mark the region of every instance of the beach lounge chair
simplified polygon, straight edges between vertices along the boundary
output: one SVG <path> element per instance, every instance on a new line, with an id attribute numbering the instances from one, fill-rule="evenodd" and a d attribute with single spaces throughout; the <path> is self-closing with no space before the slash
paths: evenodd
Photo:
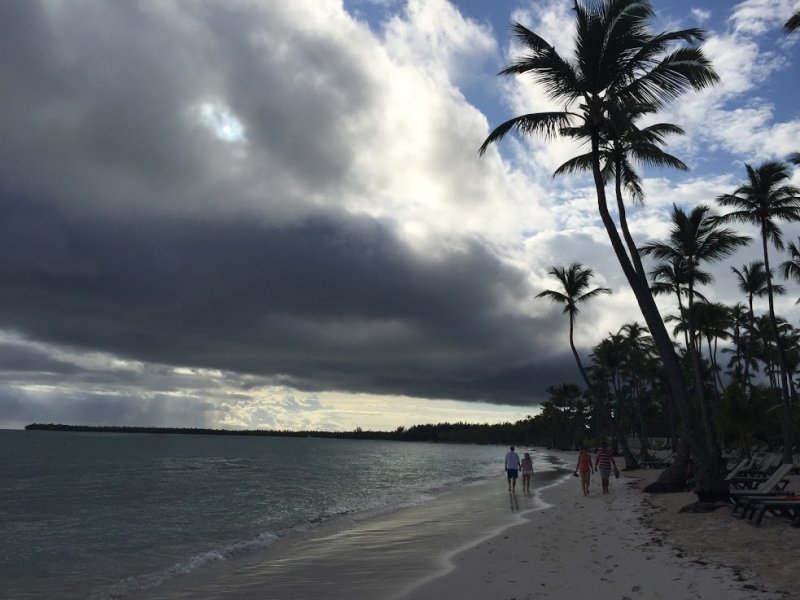
<path id="1" fill-rule="evenodd" d="M 752 457 L 750 464 L 742 469 L 738 475 L 744 477 L 767 479 L 772 472 L 781 464 L 781 455 L 776 453 L 762 453 Z"/>
<path id="2" fill-rule="evenodd" d="M 784 478 L 792 469 L 794 465 L 788 464 L 784 464 L 779 466 L 773 475 L 767 480 L 762 482 L 754 489 L 734 489 L 730 491 L 730 498 L 734 505 L 733 511 L 735 515 L 741 509 L 740 518 L 744 517 L 754 502 L 772 496 L 789 495 L 790 493 L 785 489 L 789 479 Z"/>
<path id="3" fill-rule="evenodd" d="M 751 461 L 750 459 L 746 458 L 740 461 L 735 467 L 729 471 L 725 478 L 726 483 L 729 483 L 731 479 L 732 479 L 738 475 L 738 473 L 747 467 Z"/>
<path id="4" fill-rule="evenodd" d="M 794 465 L 788 463 L 780 465 L 768 478 L 758 477 L 744 477 L 736 476 L 727 481 L 732 488 L 731 494 L 736 495 L 736 492 L 743 492 L 739 495 L 746 495 L 753 492 L 760 492 L 771 490 L 781 486 L 779 489 L 784 489 L 789 480 L 784 480 L 785 477 L 792 469 Z"/>
<path id="5" fill-rule="evenodd" d="M 750 519 L 756 525 L 760 525 L 767 511 L 773 514 L 786 517 L 795 521 L 800 519 L 800 496 L 784 496 L 771 499 L 762 499 L 753 507 Z"/>
<path id="6" fill-rule="evenodd" d="M 665 468 L 671 464 L 673 452 L 670 449 L 665 451 L 653 452 L 652 455 L 640 460 L 640 465 L 643 469 L 650 468 Z"/>
<path id="7" fill-rule="evenodd" d="M 759 509 L 761 504 L 765 502 L 778 501 L 800 501 L 800 496 L 797 496 L 791 492 L 777 492 L 758 496 L 748 496 L 737 498 L 737 503 L 734 509 L 734 514 L 741 519 L 747 518 L 752 519 L 754 515 Z"/>

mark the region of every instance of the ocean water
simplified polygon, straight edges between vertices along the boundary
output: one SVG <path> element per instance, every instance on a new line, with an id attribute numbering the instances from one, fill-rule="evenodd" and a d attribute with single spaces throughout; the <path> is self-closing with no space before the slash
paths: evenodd
<path id="1" fill-rule="evenodd" d="M 501 475 L 505 447 L 330 439 L 0 431 L 0 589 L 7 600 L 120 598 L 158 586 L 214 564 L 259 552 L 295 532 L 337 519 L 359 518 L 423 502 L 451 489 Z M 544 456 L 534 453 L 537 472 L 554 469 Z"/>

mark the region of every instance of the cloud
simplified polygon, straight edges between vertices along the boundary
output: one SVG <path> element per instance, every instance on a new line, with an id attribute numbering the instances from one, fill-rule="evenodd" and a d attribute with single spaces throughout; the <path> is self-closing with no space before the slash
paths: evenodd
<path id="1" fill-rule="evenodd" d="M 484 112 L 469 102 L 467 91 L 503 52 L 509 58 L 519 49 L 498 44 L 490 27 L 441 0 L 379 3 L 386 17 L 378 23 L 359 20 L 340 3 L 309 0 L 279 3 L 233 0 L 223 3 L 32 1 L 0 4 L 0 84 L 4 91 L 0 168 L 0 346 L 8 386 L 0 401 L 7 422 L 20 423 L 39 414 L 124 422 L 227 424 L 231 426 L 350 427 L 353 422 L 334 409 L 358 401 L 373 403 L 369 418 L 380 412 L 378 396 L 415 406 L 416 398 L 523 405 L 540 403 L 548 385 L 577 380 L 559 308 L 533 301 L 534 294 L 553 285 L 546 272 L 554 264 L 585 261 L 616 294 L 598 301 L 577 326 L 582 353 L 635 308 L 596 215 L 593 190 L 586 178 L 551 179 L 552 170 L 577 150 L 567 142 L 512 138 L 480 159 L 476 150 L 491 129 Z M 796 124 L 762 98 L 729 104 L 787 68 L 781 48 L 766 52 L 744 33 L 718 34 L 715 51 L 728 84 L 683 109 L 677 122 L 699 130 L 685 144 L 700 163 L 705 145 L 754 153 L 769 139 L 782 152 L 797 136 Z M 678 182 L 648 178 L 649 207 L 630 216 L 637 237 L 660 233 L 672 200 L 688 202 L 729 182 L 711 175 Z M 513 14 L 568 52 L 572 17 L 565 2 L 533 3 Z M 550 106 L 540 90 L 520 78 L 486 79 L 487 94 L 501 97 L 509 116 Z M 356 1 L 347 5 L 368 12 L 377 7 Z M 748 134 L 736 138 L 731 115 Z"/>
<path id="2" fill-rule="evenodd" d="M 711 11 L 703 9 L 697 8 L 692 8 L 690 13 L 694 16 L 698 23 L 703 23 L 709 20 L 711 16 Z"/>
<path id="3" fill-rule="evenodd" d="M 746 0 L 735 5 L 732 10 L 730 20 L 735 31 L 750 34 L 761 34 L 771 30 L 780 29 L 793 11 L 797 10 L 797 0 Z"/>

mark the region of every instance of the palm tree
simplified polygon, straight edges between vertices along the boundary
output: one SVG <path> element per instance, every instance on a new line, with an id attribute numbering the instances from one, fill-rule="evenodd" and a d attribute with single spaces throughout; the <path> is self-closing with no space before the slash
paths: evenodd
<path id="1" fill-rule="evenodd" d="M 645 386 L 647 367 L 650 362 L 655 349 L 648 331 L 637 322 L 632 322 L 622 326 L 618 334 L 622 336 L 625 352 L 624 368 L 629 379 L 632 398 L 638 414 L 639 422 L 640 454 L 642 458 L 647 458 L 647 437 L 645 429 Z"/>
<path id="2" fill-rule="evenodd" d="M 783 277 L 787 279 L 793 278 L 800 283 L 800 238 L 798 238 L 798 246 L 791 242 L 788 243 L 788 251 L 790 255 L 790 259 L 780 264 L 779 270 Z M 796 304 L 800 303 L 800 298 L 797 299 Z"/>
<path id="3" fill-rule="evenodd" d="M 744 333 L 752 322 L 751 316 L 744 304 L 737 303 L 730 308 L 730 321 L 729 325 L 731 332 L 732 348 L 723 348 L 722 353 L 731 355 L 727 365 L 728 369 L 727 373 L 745 390 L 750 389 L 749 374 L 749 368 L 752 361 L 752 354 L 749 347 L 750 341 Z"/>
<path id="4" fill-rule="evenodd" d="M 709 360 L 712 372 L 716 396 L 724 387 L 720 374 L 721 370 L 718 365 L 717 356 L 719 340 L 727 340 L 731 338 L 731 334 L 727 330 L 731 322 L 730 309 L 722 303 L 705 302 L 695 303 L 695 324 L 700 335 L 706 339 Z"/>
<path id="5" fill-rule="evenodd" d="M 600 152 L 602 177 L 605 183 L 613 180 L 621 230 L 631 259 L 641 281 L 646 285 L 647 281 L 637 248 L 629 229 L 623 193 L 624 188 L 635 205 L 644 205 L 644 194 L 641 180 L 633 165 L 632 160 L 639 164 L 661 167 L 670 167 L 688 172 L 688 167 L 678 158 L 662 150 L 659 146 L 665 143 L 666 136 L 671 134 L 684 135 L 684 130 L 676 125 L 665 123 L 654 124 L 641 129 L 635 124 L 638 119 L 657 110 L 654 106 L 641 104 L 627 107 L 611 106 L 608 112 L 607 137 L 601 140 Z M 588 152 L 568 160 L 555 171 L 554 175 L 592 170 L 592 153 Z M 590 143 L 590 132 L 584 123 L 576 128 L 564 128 L 564 134 Z"/>
<path id="6" fill-rule="evenodd" d="M 535 298 L 546 298 L 564 306 L 563 312 L 569 315 L 569 344 L 582 378 L 589 391 L 593 390 L 574 343 L 574 326 L 576 317 L 579 312 L 579 304 L 585 303 L 601 294 L 611 294 L 611 289 L 601 287 L 590 289 L 590 281 L 594 274 L 591 268 L 584 267 L 578 263 L 573 263 L 568 267 L 561 267 L 553 266 L 548 273 L 553 276 L 561 283 L 561 290 L 546 290 L 538 294 Z"/>
<path id="7" fill-rule="evenodd" d="M 548 273 L 553 276 L 561 283 L 561 290 L 546 290 L 538 294 L 535 298 L 546 298 L 564 306 L 563 312 L 569 315 L 569 343 L 581 376 L 587 389 L 596 403 L 605 414 L 607 412 L 607 408 L 591 383 L 574 343 L 574 327 L 575 319 L 579 311 L 578 305 L 586 302 L 602 294 L 611 294 L 611 290 L 603 287 L 596 288 L 589 290 L 590 281 L 594 274 L 592 269 L 584 267 L 578 263 L 573 263 L 568 267 L 561 267 L 553 266 Z M 616 428 L 616 422 L 609 416 L 612 427 Z M 637 467 L 635 461 L 629 466 L 626 460 L 626 466 L 633 468 Z"/>
<path id="8" fill-rule="evenodd" d="M 628 444 L 624 429 L 622 381 L 623 376 L 622 366 L 625 361 L 625 348 L 623 336 L 619 334 L 613 334 L 608 338 L 603 340 L 596 346 L 591 354 L 593 379 L 600 384 L 593 386 L 604 415 L 608 420 L 620 445 L 625 461 L 625 469 L 637 469 L 639 464 Z M 613 392 L 614 410 L 612 414 L 607 401 L 610 397 L 609 386 Z M 601 399 L 599 389 L 604 391 Z"/>
<path id="9" fill-rule="evenodd" d="M 789 33 L 799 28 L 800 28 L 800 10 L 794 13 L 787 21 L 784 26 L 784 32 Z"/>
<path id="10" fill-rule="evenodd" d="M 603 145 L 616 138 L 611 115 L 641 112 L 641 106 L 656 111 L 688 90 L 705 88 L 717 82 L 718 77 L 700 48 L 693 45 L 704 40 L 704 31 L 694 28 L 655 34 L 648 25 L 655 12 L 648 0 L 598 0 L 590 6 L 574 2 L 576 18 L 575 60 L 564 58 L 545 40 L 519 23 L 513 25 L 514 34 L 528 48 L 528 53 L 515 60 L 500 73 L 510 75 L 531 74 L 546 90 L 550 97 L 564 105 L 563 110 L 525 114 L 511 119 L 494 129 L 478 150 L 482 155 L 489 146 L 514 130 L 524 134 L 539 134 L 547 138 L 559 135 L 588 139 L 590 146 L 590 159 L 600 215 L 616 256 L 636 298 L 664 365 L 681 415 L 684 432 L 695 451 L 696 487 L 699 496 L 710 499 L 728 494 L 718 471 L 716 458 L 705 452 L 702 433 L 697 429 L 695 413 L 673 345 L 651 293 L 634 263 L 633 251 L 624 244 L 609 210 L 601 161 Z M 677 479 L 682 479 L 684 473 L 669 473 Z"/>
<path id="11" fill-rule="evenodd" d="M 737 209 L 719 218 L 721 222 L 731 222 L 750 223 L 760 229 L 765 270 L 767 277 L 767 294 L 769 305 L 769 314 L 773 329 L 781 370 L 781 384 L 783 399 L 783 414 L 781 419 L 783 430 L 783 462 L 791 462 L 794 445 L 794 434 L 791 417 L 791 404 L 786 357 L 780 337 L 774 309 L 774 294 L 769 259 L 768 244 L 769 240 L 778 249 L 783 250 L 782 233 L 776 221 L 796 222 L 800 220 L 800 189 L 787 183 L 791 175 L 789 164 L 778 161 L 768 161 L 756 168 L 745 164 L 749 181 L 731 193 L 718 196 L 717 201 L 724 207 L 730 207 Z"/>
<path id="12" fill-rule="evenodd" d="M 740 291 L 747 295 L 749 311 L 749 324 L 752 329 L 755 319 L 753 307 L 753 301 L 755 297 L 762 297 L 767 295 L 769 291 L 767 285 L 767 276 L 763 261 L 753 261 L 748 265 L 744 265 L 741 271 L 734 267 L 730 267 L 737 277 L 737 283 Z M 749 373 L 748 369 L 749 359 L 746 357 L 744 379 L 749 382 Z M 783 293 L 784 289 L 780 286 L 773 286 L 773 293 Z"/>
<path id="13" fill-rule="evenodd" d="M 701 281 L 709 283 L 714 280 L 711 275 L 699 269 L 701 262 L 716 262 L 725 258 L 738 248 L 747 244 L 750 238 L 736 234 L 731 230 L 720 227 L 707 206 L 696 206 L 689 214 L 674 204 L 671 218 L 672 222 L 668 242 L 651 242 L 642 247 L 641 254 L 672 264 L 680 264 L 685 270 L 686 281 L 688 289 L 686 313 L 689 344 L 687 348 L 691 359 L 694 375 L 695 393 L 700 404 L 702 421 L 705 429 L 708 448 L 713 454 L 719 456 L 719 449 L 714 431 L 711 410 L 704 389 L 696 327 L 693 321 L 695 315 L 694 302 L 694 287 L 697 275 Z"/>

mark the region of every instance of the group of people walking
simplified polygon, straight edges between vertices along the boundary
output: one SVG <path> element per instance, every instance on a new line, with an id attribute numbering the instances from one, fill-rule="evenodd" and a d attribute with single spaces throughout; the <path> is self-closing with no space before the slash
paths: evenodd
<path id="1" fill-rule="evenodd" d="M 525 452 L 522 460 L 515 451 L 515 447 L 511 446 L 505 457 L 505 468 L 508 479 L 508 488 L 510 492 L 515 492 L 516 482 L 520 472 L 522 476 L 523 492 L 530 492 L 530 488 L 533 474 L 533 462 L 529 453 Z"/>
<path id="2" fill-rule="evenodd" d="M 613 456 L 609 450 L 605 440 L 597 450 L 594 462 L 586 447 L 581 448 L 574 475 L 580 478 L 582 491 L 584 496 L 588 495 L 591 478 L 591 474 L 596 471 L 600 474 L 603 494 L 609 493 L 609 482 L 613 467 L 614 476 L 619 477 L 619 472 Z M 522 476 L 523 492 L 530 492 L 533 470 L 533 462 L 529 453 L 525 452 L 522 460 L 515 451 L 515 447 L 511 446 L 505 457 L 505 468 L 508 480 L 508 492 L 515 492 L 516 484 L 520 471 Z"/>
<path id="3" fill-rule="evenodd" d="M 609 493 L 609 482 L 613 465 L 613 471 L 616 477 L 620 475 L 612 454 L 608 450 L 607 444 L 605 440 L 597 450 L 596 457 L 593 465 L 591 456 L 586 447 L 581 448 L 574 475 L 580 477 L 583 496 L 588 495 L 590 482 L 592 473 L 596 471 L 600 473 L 603 494 Z"/>

